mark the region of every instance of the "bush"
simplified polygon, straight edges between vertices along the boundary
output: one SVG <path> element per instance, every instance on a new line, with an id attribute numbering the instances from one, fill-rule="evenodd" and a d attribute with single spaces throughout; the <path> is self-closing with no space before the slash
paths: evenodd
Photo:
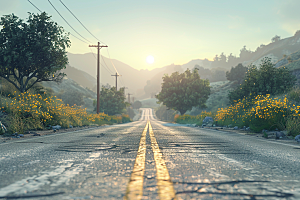
<path id="1" fill-rule="evenodd" d="M 195 116 L 189 115 L 181 115 L 177 114 L 174 116 L 174 120 L 176 123 L 183 124 L 196 124 L 200 126 L 201 126 L 203 121 L 205 117 L 210 116 L 208 117 L 213 117 L 213 114 L 210 112 L 203 111 L 200 115 Z"/>
<path id="2" fill-rule="evenodd" d="M 126 123 L 131 121 L 130 117 L 129 116 L 129 115 L 122 114 L 122 123 Z"/>
<path id="3" fill-rule="evenodd" d="M 135 101 L 132 105 L 133 109 L 138 109 L 142 107 L 142 103 L 139 101 Z"/>
<path id="4" fill-rule="evenodd" d="M 286 127 L 289 120 L 286 119 L 291 118 L 299 118 L 300 116 L 299 112 L 300 106 L 296 106 L 290 103 L 286 97 L 282 100 L 277 98 L 270 98 L 270 94 L 266 95 L 258 95 L 253 99 L 249 98 L 245 98 L 234 105 L 230 106 L 227 108 L 222 108 L 218 110 L 215 120 L 221 125 L 227 125 L 231 124 L 239 127 L 248 126 L 255 132 L 260 132 L 264 129 L 268 130 L 272 130 L 276 129 L 282 130 Z"/>
<path id="5" fill-rule="evenodd" d="M 300 102 L 300 88 L 295 88 L 291 90 L 288 94 L 288 98 L 294 101 L 299 102 Z"/>
<path id="6" fill-rule="evenodd" d="M 70 125 L 75 126 L 81 126 L 93 124 L 97 124 L 99 125 L 106 124 L 121 123 L 124 121 L 128 122 L 127 116 L 110 116 L 106 114 L 102 113 L 98 114 L 89 114 L 86 110 L 81 108 L 77 106 L 72 106 L 66 105 L 59 99 L 55 97 L 51 96 L 45 96 L 38 94 L 33 94 L 26 92 L 17 95 L 14 93 L 15 98 L 2 98 L 0 102 L 0 111 L 4 112 L 8 114 L 8 132 L 11 133 L 17 132 L 21 133 L 28 130 L 33 130 L 42 129 L 50 125 L 59 125 L 64 128 L 68 128 Z M 123 117 L 125 118 L 123 121 Z"/>
<path id="7" fill-rule="evenodd" d="M 60 100 L 61 98 L 63 102 L 67 105 L 73 106 L 75 105 L 79 106 L 84 105 L 84 98 L 83 100 L 84 94 L 78 91 L 74 90 L 69 90 L 67 91 L 62 91 L 57 95 Z"/>
<path id="8" fill-rule="evenodd" d="M 286 124 L 286 129 L 288 132 L 287 134 L 294 137 L 298 135 L 300 132 L 300 118 L 298 117 L 291 117 L 287 119 Z"/>
<path id="9" fill-rule="evenodd" d="M 296 79 L 295 78 L 288 69 L 284 68 L 274 68 L 274 64 L 272 64 L 270 58 L 265 58 L 259 68 L 255 66 L 250 67 L 242 84 L 237 88 L 231 92 L 230 92 L 228 96 L 232 104 L 236 100 L 242 99 L 246 97 L 250 98 L 254 98 L 258 95 L 264 95 L 269 94 L 273 95 L 277 94 L 281 94 L 290 90 L 294 84 Z"/>
<path id="10" fill-rule="evenodd" d="M 231 70 L 226 72 L 226 76 L 227 80 L 232 81 L 238 81 L 238 83 L 240 83 L 244 80 L 246 73 L 248 70 L 248 68 L 243 66 L 241 63 L 236 66 L 237 67 L 232 67 Z"/>

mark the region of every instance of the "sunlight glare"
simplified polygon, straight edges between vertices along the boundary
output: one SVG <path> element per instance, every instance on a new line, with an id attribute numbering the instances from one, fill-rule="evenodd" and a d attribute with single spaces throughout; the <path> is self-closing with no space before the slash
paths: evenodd
<path id="1" fill-rule="evenodd" d="M 151 55 L 149 55 L 146 59 L 147 63 L 152 64 L 154 61 L 154 57 Z"/>

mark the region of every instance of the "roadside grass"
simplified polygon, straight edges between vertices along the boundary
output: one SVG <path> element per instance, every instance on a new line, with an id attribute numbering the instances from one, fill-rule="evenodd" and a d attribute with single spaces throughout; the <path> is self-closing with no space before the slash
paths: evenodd
<path id="1" fill-rule="evenodd" d="M 195 124 L 199 126 L 203 125 L 202 124 L 203 119 L 207 116 L 211 117 L 215 117 L 214 116 L 211 112 L 202 111 L 204 112 L 200 112 L 202 113 L 196 116 L 188 115 L 181 115 L 177 114 L 174 116 L 174 120 L 176 123 L 183 124 Z"/>
<path id="2" fill-rule="evenodd" d="M 11 99 L 9 94 L 8 97 L 0 97 L 0 111 L 7 116 L 4 122 L 8 127 L 8 133 L 12 134 L 13 132 L 23 133 L 29 130 L 40 130 L 53 125 L 59 125 L 63 128 L 67 128 L 71 126 L 85 126 L 93 124 L 101 125 L 105 124 L 122 123 L 131 121 L 128 115 L 116 116 L 110 116 L 103 113 L 97 114 L 91 114 L 86 111 L 86 109 L 83 109 L 76 105 L 72 106 L 66 105 L 59 99 L 54 96 L 49 96 L 38 94 L 34 94 L 26 92 L 19 94 L 15 92 L 11 95 L 12 97 Z"/>

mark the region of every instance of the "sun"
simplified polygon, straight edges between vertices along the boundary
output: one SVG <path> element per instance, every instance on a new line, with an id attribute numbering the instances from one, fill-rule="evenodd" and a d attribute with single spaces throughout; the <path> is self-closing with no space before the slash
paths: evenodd
<path id="1" fill-rule="evenodd" d="M 148 55 L 146 59 L 147 63 L 152 64 L 154 61 L 154 57 L 151 55 L 149 55 L 149 57 Z"/>

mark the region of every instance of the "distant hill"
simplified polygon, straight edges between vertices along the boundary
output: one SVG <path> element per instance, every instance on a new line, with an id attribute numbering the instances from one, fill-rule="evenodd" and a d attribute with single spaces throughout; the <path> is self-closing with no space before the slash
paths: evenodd
<path id="1" fill-rule="evenodd" d="M 170 74 L 176 71 L 184 71 L 188 68 L 193 69 L 195 65 L 198 65 L 211 70 L 219 70 L 226 71 L 231 69 L 229 68 L 236 66 L 241 63 L 245 66 L 252 64 L 259 66 L 259 65 L 264 57 L 270 57 L 273 63 L 281 60 L 282 63 L 286 64 L 287 60 L 282 60 L 283 55 L 291 55 L 300 49 L 300 33 L 299 31 L 293 36 L 288 38 L 275 40 L 268 44 L 259 46 L 256 50 L 252 52 L 245 47 L 240 50 L 240 55 L 236 57 L 231 55 L 227 56 L 222 53 L 212 61 L 205 59 L 196 59 L 192 60 L 187 63 L 180 66 L 172 64 L 161 68 L 157 68 L 151 71 L 145 70 L 138 70 L 122 62 L 115 59 L 111 60 L 103 56 L 101 59 L 101 70 L 100 74 L 101 80 L 101 84 L 106 85 L 106 84 L 115 85 L 115 77 L 110 76 L 116 73 L 113 64 L 122 77 L 118 77 L 118 87 L 127 86 L 126 93 L 128 92 L 134 95 L 137 99 L 141 99 L 153 97 L 155 93 L 159 92 L 164 74 Z M 92 53 L 82 54 L 76 54 L 68 53 L 69 63 L 71 67 L 67 67 L 65 73 L 72 79 L 84 87 L 95 89 L 96 81 L 96 60 Z M 289 65 L 289 68 L 297 68 L 300 61 L 293 61 L 293 64 Z"/>
<path id="2" fill-rule="evenodd" d="M 69 65 L 67 65 L 66 69 L 63 69 L 62 72 L 64 72 L 67 76 L 68 78 L 73 80 L 77 82 L 80 85 L 85 88 L 93 89 L 96 85 L 96 78 L 95 78 L 89 74 L 81 70 L 75 68 Z"/>
<path id="3" fill-rule="evenodd" d="M 280 60 L 283 56 L 284 55 L 288 55 L 292 54 L 300 49 L 300 31 L 293 36 L 288 38 L 282 39 L 278 41 L 270 43 L 269 44 L 259 48 L 259 46 L 257 49 L 253 54 L 249 60 L 243 62 L 243 64 L 247 66 L 248 65 L 252 63 L 252 64 L 257 65 L 261 64 L 261 60 L 265 57 L 270 57 L 274 64 L 275 63 Z"/>
<path id="4" fill-rule="evenodd" d="M 115 77 L 112 77 L 116 72 L 113 66 L 113 63 L 116 68 L 118 72 L 122 77 L 118 77 L 118 87 L 122 87 L 125 86 L 129 88 L 125 91 L 136 95 L 142 95 L 144 86 L 146 85 L 147 80 L 149 80 L 160 71 L 164 70 L 164 68 L 158 68 L 150 71 L 148 70 L 138 70 L 122 62 L 115 59 L 109 60 L 111 59 L 101 56 L 102 57 L 100 62 L 101 66 L 100 73 L 100 82 L 104 85 L 109 84 L 113 86 L 115 85 Z M 92 54 L 93 53 L 81 54 L 76 54 L 68 53 L 69 65 L 77 69 L 85 72 L 89 74 L 95 81 L 96 86 L 96 81 L 97 65 L 96 60 Z M 72 79 L 79 83 L 79 77 Z"/>

